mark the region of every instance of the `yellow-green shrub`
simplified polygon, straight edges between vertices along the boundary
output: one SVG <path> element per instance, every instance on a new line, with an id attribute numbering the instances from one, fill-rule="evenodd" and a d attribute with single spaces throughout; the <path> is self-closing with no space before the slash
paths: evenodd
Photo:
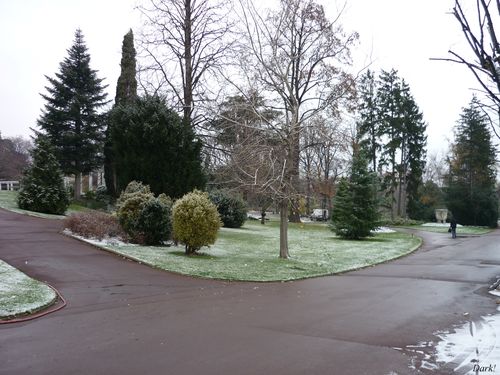
<path id="1" fill-rule="evenodd" d="M 202 247 L 215 243 L 221 223 L 217 208 L 210 200 L 208 194 L 197 190 L 185 195 L 175 203 L 172 210 L 173 228 L 174 238 L 178 241 L 185 244 L 185 251 L 187 255 L 194 253 Z"/>

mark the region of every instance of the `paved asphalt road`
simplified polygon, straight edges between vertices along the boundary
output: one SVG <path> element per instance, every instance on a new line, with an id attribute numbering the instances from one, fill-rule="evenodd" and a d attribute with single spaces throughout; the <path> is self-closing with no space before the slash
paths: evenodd
<path id="1" fill-rule="evenodd" d="M 425 246 L 414 254 L 393 262 L 344 275 L 284 283 L 265 284 L 211 281 L 180 276 L 146 267 L 96 249 L 59 233 L 61 222 L 19 215 L 0 210 L 0 258 L 35 278 L 46 281 L 58 289 L 68 301 L 68 307 L 30 322 L 0 325 L 0 374 L 274 374 L 382 374 L 413 374 L 409 354 L 392 349 L 432 339 L 435 331 L 445 329 L 464 321 L 464 311 L 472 320 L 495 310 L 494 298 L 487 296 L 487 287 L 500 273 L 500 231 L 481 237 L 461 237 L 452 241 L 447 235 L 423 233 Z"/>

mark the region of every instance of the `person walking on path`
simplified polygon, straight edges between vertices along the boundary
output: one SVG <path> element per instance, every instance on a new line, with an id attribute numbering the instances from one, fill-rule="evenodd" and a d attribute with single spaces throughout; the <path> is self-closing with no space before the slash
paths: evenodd
<path id="1" fill-rule="evenodd" d="M 454 217 L 452 217 L 450 221 L 450 231 L 453 239 L 457 238 L 456 237 L 456 233 L 457 223 Z"/>

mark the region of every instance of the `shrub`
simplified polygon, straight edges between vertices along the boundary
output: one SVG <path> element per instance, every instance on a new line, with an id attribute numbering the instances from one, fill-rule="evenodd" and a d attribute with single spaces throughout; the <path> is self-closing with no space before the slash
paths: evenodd
<path id="1" fill-rule="evenodd" d="M 73 233 L 86 238 L 95 238 L 101 240 L 107 237 L 118 237 L 123 240 L 127 240 L 127 236 L 120 225 L 117 218 L 109 214 L 97 211 L 86 211 L 84 212 L 72 214 L 65 218 L 63 225 Z"/>
<path id="2" fill-rule="evenodd" d="M 141 229 L 139 225 L 139 220 L 143 208 L 146 203 L 154 198 L 152 193 L 135 192 L 128 194 L 126 199 L 121 201 L 118 207 L 117 214 L 120 223 L 127 234 L 131 237 L 132 241 L 143 243 Z M 120 197 L 122 200 L 123 193 Z"/>
<path id="3" fill-rule="evenodd" d="M 193 254 L 202 247 L 215 243 L 218 231 L 221 225 L 220 217 L 217 211 L 217 207 L 210 201 L 208 194 L 196 190 L 187 194 L 175 203 L 172 210 L 173 228 L 174 236 L 177 241 L 185 244 L 185 251 L 187 255 Z"/>
<path id="4" fill-rule="evenodd" d="M 148 185 L 144 185 L 142 182 L 136 181 L 131 181 L 120 195 L 120 197 L 118 198 L 116 203 L 118 208 L 119 208 L 121 204 L 131 196 L 136 193 L 140 193 L 149 194 L 151 193 L 150 187 Z"/>
<path id="5" fill-rule="evenodd" d="M 68 196 L 63 184 L 63 180 L 59 164 L 54 154 L 54 150 L 49 141 L 40 135 L 35 142 L 35 147 L 32 152 L 33 163 L 31 167 L 26 170 L 21 181 L 21 187 L 17 200 L 19 208 L 39 212 L 53 214 L 64 214 L 69 204 Z"/>
<path id="6" fill-rule="evenodd" d="M 113 199 L 112 196 L 108 195 L 106 186 L 101 185 L 100 187 L 99 185 L 95 191 L 95 200 L 99 202 L 101 202 L 107 205 L 111 203 Z"/>
<path id="7" fill-rule="evenodd" d="M 170 238 L 172 229 L 171 222 L 171 214 L 172 200 L 164 194 L 160 194 L 156 199 L 152 193 L 148 185 L 144 185 L 140 182 L 132 181 L 122 193 L 117 202 L 118 209 L 117 213 L 120 223 L 127 234 L 131 237 L 133 241 L 150 245 L 157 245 Z"/>
<path id="8" fill-rule="evenodd" d="M 165 203 L 167 202 L 159 197 L 148 200 L 144 203 L 137 222 L 138 226 L 138 230 L 142 233 L 144 243 L 148 245 L 156 245 L 160 244 L 164 241 L 170 239 L 172 227 L 171 222 L 171 204 Z"/>
<path id="9" fill-rule="evenodd" d="M 244 201 L 238 198 L 231 196 L 226 193 L 222 191 L 217 190 L 213 191 L 209 194 L 210 199 L 216 206 L 219 214 L 224 226 L 228 228 L 240 228 L 244 223 L 247 217 L 247 210 L 246 205 Z"/>

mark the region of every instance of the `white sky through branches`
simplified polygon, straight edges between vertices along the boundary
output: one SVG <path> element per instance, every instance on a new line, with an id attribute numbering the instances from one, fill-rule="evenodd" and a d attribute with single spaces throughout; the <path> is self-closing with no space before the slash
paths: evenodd
<path id="1" fill-rule="evenodd" d="M 28 136 L 32 134 L 30 127 L 34 127 L 44 102 L 38 93 L 45 92 L 46 81 L 45 75 L 53 77 L 59 68 L 59 64 L 67 55 L 66 51 L 72 44 L 76 28 L 81 27 L 91 56 L 91 67 L 99 71 L 98 76 L 108 84 L 109 99 L 113 99 L 118 76 L 123 35 L 132 27 L 135 31 L 139 24 L 139 13 L 133 9 L 137 0 L 26 0 L 18 1 L 0 0 L 0 131 L 3 137 L 19 135 Z M 468 104 L 472 96 L 471 88 L 478 87 L 466 68 L 449 63 L 429 60 L 433 57 L 446 57 L 449 49 L 468 52 L 457 23 L 449 12 L 453 5 L 453 0 L 348 0 L 342 22 L 346 31 L 357 31 L 360 35 L 360 43 L 354 54 L 355 68 L 359 70 L 369 65 L 372 70 L 395 68 L 408 83 L 428 125 L 429 151 L 444 151 L 447 147 L 447 139 L 452 139 L 452 129 L 463 107 Z M 331 19 L 344 3 L 339 0 L 335 6 L 333 1 L 319 1 L 326 4 L 327 13 Z"/>

